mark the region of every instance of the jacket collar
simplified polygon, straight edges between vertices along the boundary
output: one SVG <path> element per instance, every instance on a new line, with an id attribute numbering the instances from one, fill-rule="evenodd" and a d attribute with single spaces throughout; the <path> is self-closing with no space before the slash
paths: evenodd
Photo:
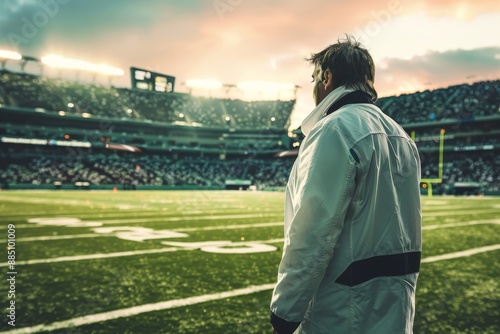
<path id="1" fill-rule="evenodd" d="M 301 130 L 305 137 L 308 135 L 316 123 L 326 116 L 328 111 L 333 104 L 347 94 L 352 92 L 357 89 L 348 88 L 345 86 L 340 86 L 334 90 L 321 101 L 315 108 L 303 121 L 301 125 Z"/>

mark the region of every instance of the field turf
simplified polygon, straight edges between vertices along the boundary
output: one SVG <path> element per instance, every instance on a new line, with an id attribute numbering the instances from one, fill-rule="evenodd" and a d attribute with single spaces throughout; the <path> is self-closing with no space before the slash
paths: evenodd
<path id="1" fill-rule="evenodd" d="M 284 193 L 277 192 L 172 191 L 168 192 L 112 191 L 1 191 L 0 196 L 0 239 L 5 250 L 0 266 L 3 278 L 0 283 L 1 333 L 231 333 L 270 333 L 269 302 L 281 254 Z M 500 333 L 500 198 L 475 197 L 471 198 L 436 197 L 423 199 L 424 228 L 423 235 L 423 261 L 417 289 L 415 333 Z M 8 324 L 9 318 L 11 301 L 15 301 L 15 327 Z M 9 269 L 8 253 L 15 250 L 15 265 Z"/>

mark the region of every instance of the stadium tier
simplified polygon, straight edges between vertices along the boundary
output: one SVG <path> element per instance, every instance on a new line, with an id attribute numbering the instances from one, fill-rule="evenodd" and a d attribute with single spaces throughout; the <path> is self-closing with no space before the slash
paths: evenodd
<path id="1" fill-rule="evenodd" d="M 38 150 L 42 156 L 33 157 L 32 152 L 23 154 L 13 153 L 18 157 L 14 159 L 9 155 L 9 164 L 2 164 L 0 171 L 0 181 L 5 186 L 19 184 L 27 184 L 38 185 L 59 183 L 72 185 L 81 182 L 88 182 L 93 185 L 99 185 L 130 186 L 134 188 L 138 186 L 171 186 L 211 187 L 215 189 L 224 189 L 227 180 L 247 180 L 260 189 L 268 187 L 276 187 L 281 186 L 286 182 L 293 160 L 289 159 L 284 160 L 257 158 L 250 159 L 238 158 L 223 160 L 213 156 L 208 157 L 188 155 L 175 159 L 170 155 L 135 154 L 122 152 L 107 153 L 99 153 L 84 149 L 78 157 L 69 157 L 65 149 Z"/>
<path id="2" fill-rule="evenodd" d="M 53 79 L 41 76 L 0 71 L 0 100 L 2 104 L 21 108 L 42 109 L 49 112 L 62 112 L 79 115 L 86 114 L 96 117 L 115 119 L 145 120 L 155 122 L 195 124 L 199 126 L 216 127 L 228 127 L 240 129 L 250 129 L 261 128 L 264 124 L 271 128 L 284 129 L 289 125 L 289 117 L 295 105 L 295 101 L 268 101 L 248 102 L 236 100 L 195 97 L 188 94 L 174 93 L 161 93 L 149 91 L 134 90 L 86 84 L 58 79 Z"/>
<path id="3" fill-rule="evenodd" d="M 0 71 L 0 130 L 1 144 L 0 182 L 3 187 L 20 188 L 74 186 L 78 183 L 97 188 L 107 185 L 126 188 L 149 187 L 201 187 L 219 189 L 234 181 L 260 189 L 285 186 L 295 154 L 285 154 L 283 158 L 275 158 L 276 154 L 285 151 L 294 151 L 301 140 L 300 130 L 295 130 L 293 137 L 288 136 L 289 117 L 295 107 L 295 101 L 247 101 L 198 97 L 187 94 L 150 92 L 82 83 L 22 73 Z M 434 191 L 440 193 L 448 192 L 457 183 L 478 183 L 484 192 L 500 192 L 500 178 L 499 142 L 500 134 L 500 80 L 466 84 L 435 90 L 382 98 L 376 102 L 386 113 L 400 123 L 416 142 L 422 158 L 422 178 L 430 180 L 442 179 L 434 185 Z M 444 161 L 440 169 L 440 135 L 442 131 Z"/>
<path id="4" fill-rule="evenodd" d="M 452 119 L 462 119 L 475 118 L 487 116 L 498 116 L 500 104 L 500 80 L 478 82 L 470 85 L 466 84 L 440 89 L 411 94 L 406 94 L 395 97 L 380 98 L 377 102 L 384 112 L 399 123 L 405 125 L 405 124 L 435 121 L 440 121 Z"/>

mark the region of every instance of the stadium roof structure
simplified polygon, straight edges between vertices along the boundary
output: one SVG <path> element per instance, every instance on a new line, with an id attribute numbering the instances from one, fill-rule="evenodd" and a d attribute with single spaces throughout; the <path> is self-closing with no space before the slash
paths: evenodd
<path id="1" fill-rule="evenodd" d="M 40 59 L 39 59 L 35 57 L 23 55 L 23 57 L 22 55 L 23 60 L 36 62 L 40 62 Z"/>

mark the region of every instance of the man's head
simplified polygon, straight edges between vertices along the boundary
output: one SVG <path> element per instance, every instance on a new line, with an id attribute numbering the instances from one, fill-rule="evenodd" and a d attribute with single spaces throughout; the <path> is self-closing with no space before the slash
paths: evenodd
<path id="1" fill-rule="evenodd" d="M 374 87 L 375 68 L 373 60 L 368 51 L 357 41 L 352 37 L 346 35 L 346 38 L 342 40 L 339 39 L 337 43 L 329 46 L 319 53 L 313 54 L 307 60 L 314 66 L 313 79 L 314 84 L 313 94 L 316 105 L 320 103 L 327 95 L 335 89 L 343 85 L 352 88 L 365 91 L 371 95 L 374 102 L 377 98 L 377 93 Z"/>

